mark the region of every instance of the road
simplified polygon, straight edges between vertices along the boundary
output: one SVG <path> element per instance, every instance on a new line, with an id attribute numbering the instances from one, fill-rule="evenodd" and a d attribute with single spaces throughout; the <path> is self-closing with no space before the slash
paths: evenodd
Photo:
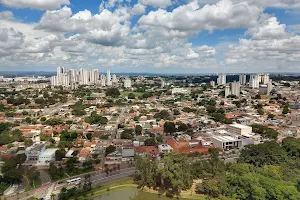
<path id="1" fill-rule="evenodd" d="M 113 139 L 119 138 L 117 134 L 118 130 L 118 124 L 122 123 L 124 119 L 124 116 L 123 116 L 125 112 L 126 108 L 127 107 L 121 107 L 121 111 L 120 112 L 117 121 L 116 119 L 116 124 L 115 128 L 116 127 L 111 136 L 112 140 Z"/>
<path id="2" fill-rule="evenodd" d="M 131 176 L 135 173 L 135 169 L 136 168 L 132 167 L 130 168 L 125 168 L 112 173 L 107 175 L 104 171 L 102 171 L 92 172 L 73 177 L 66 179 L 54 182 L 44 185 L 38 188 L 31 192 L 32 194 L 33 195 L 29 194 L 26 197 L 26 193 L 21 194 L 17 195 L 19 196 L 18 199 L 24 199 L 24 200 L 32 196 L 39 198 L 49 198 L 49 194 L 50 195 L 56 191 L 55 193 L 59 192 L 60 189 L 64 187 L 70 186 L 66 184 L 66 180 L 72 179 L 74 178 L 81 177 L 82 180 L 85 180 L 85 175 L 90 174 L 90 181 L 92 182 L 92 186 L 97 186 L 100 184 L 112 182 L 121 178 L 125 178 L 126 177 Z M 17 199 L 15 198 L 14 197 L 15 193 L 14 195 L 6 196 L 6 199 L 10 200 Z M 59 182 L 63 182 L 62 184 L 58 184 Z M 23 197 L 19 198 L 21 196 Z"/>

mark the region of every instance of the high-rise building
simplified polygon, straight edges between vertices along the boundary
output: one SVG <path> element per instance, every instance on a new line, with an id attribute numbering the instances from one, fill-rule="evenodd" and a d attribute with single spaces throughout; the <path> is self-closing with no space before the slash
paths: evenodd
<path id="1" fill-rule="evenodd" d="M 225 98 L 227 98 L 230 94 L 231 96 L 230 86 L 226 85 L 228 86 L 225 86 Z"/>
<path id="2" fill-rule="evenodd" d="M 57 72 L 56 76 L 52 76 L 50 79 L 51 85 L 55 85 L 53 86 L 60 85 L 66 87 L 76 88 L 78 84 L 79 85 L 89 85 L 98 84 L 99 76 L 99 71 L 98 69 L 94 69 L 90 71 L 83 69 L 78 70 L 70 69 L 65 70 L 63 67 L 57 67 Z"/>
<path id="3" fill-rule="evenodd" d="M 240 82 L 234 82 L 232 83 L 231 84 L 231 94 L 236 96 L 239 97 L 240 95 Z"/>
<path id="4" fill-rule="evenodd" d="M 270 74 L 263 74 L 262 77 L 262 84 L 268 84 L 270 80 L 269 75 Z"/>
<path id="5" fill-rule="evenodd" d="M 113 84 L 118 83 L 118 80 L 116 75 L 114 73 L 112 77 L 112 82 Z"/>
<path id="6" fill-rule="evenodd" d="M 226 74 L 220 74 L 217 79 L 217 84 L 220 85 L 225 85 L 226 83 Z"/>
<path id="7" fill-rule="evenodd" d="M 267 84 L 267 95 L 271 95 L 270 94 L 273 88 L 272 81 L 269 81 Z"/>
<path id="8" fill-rule="evenodd" d="M 110 82 L 111 80 L 110 69 L 107 69 L 107 73 L 106 78 L 107 78 L 107 82 Z"/>
<path id="9" fill-rule="evenodd" d="M 164 88 L 165 86 L 165 81 L 163 80 L 161 80 L 161 88 Z"/>
<path id="10" fill-rule="evenodd" d="M 215 87 L 215 81 L 210 81 L 210 86 Z"/>
<path id="11" fill-rule="evenodd" d="M 250 75 L 250 77 L 249 86 L 253 88 L 254 89 L 255 88 L 259 88 L 260 79 L 260 75 L 258 74 L 254 75 Z"/>
<path id="12" fill-rule="evenodd" d="M 126 88 L 130 88 L 131 86 L 131 79 L 129 78 L 125 78 L 124 81 L 124 87 Z"/>
<path id="13" fill-rule="evenodd" d="M 239 77 L 239 81 L 241 85 L 246 85 L 246 81 L 247 83 L 246 79 L 246 75 L 245 74 L 241 74 Z"/>

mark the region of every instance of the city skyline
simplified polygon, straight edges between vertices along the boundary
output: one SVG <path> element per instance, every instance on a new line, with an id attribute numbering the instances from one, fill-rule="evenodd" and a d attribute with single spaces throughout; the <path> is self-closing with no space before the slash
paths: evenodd
<path id="1" fill-rule="evenodd" d="M 300 72 L 299 34 L 300 21 L 299 14 L 299 1 L 271 0 L 261 2 L 257 0 L 208 0 L 204 1 L 142 0 L 123 1 L 117 0 L 83 2 L 79 0 L 31 1 L 16 0 L 0 0 L 0 62 L 0 71 L 10 70 L 15 71 L 54 71 L 58 65 L 76 69 L 84 68 L 88 69 L 109 67 L 116 73 L 130 72 L 137 73 L 146 73 L 150 72 L 163 73 L 217 73 Z"/>

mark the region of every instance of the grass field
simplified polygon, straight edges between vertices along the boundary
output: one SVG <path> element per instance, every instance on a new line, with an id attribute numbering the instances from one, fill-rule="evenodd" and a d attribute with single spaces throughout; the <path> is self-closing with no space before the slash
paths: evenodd
<path id="1" fill-rule="evenodd" d="M 134 97 L 139 97 L 143 95 L 145 93 L 139 92 L 121 92 L 121 96 L 126 97 L 127 97 L 129 93 L 132 93 L 136 96 Z"/>

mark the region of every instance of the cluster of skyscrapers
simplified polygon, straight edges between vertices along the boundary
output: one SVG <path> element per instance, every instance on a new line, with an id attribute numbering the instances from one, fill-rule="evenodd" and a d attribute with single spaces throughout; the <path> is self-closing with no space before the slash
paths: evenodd
<path id="1" fill-rule="evenodd" d="M 99 73 L 98 69 L 94 69 L 90 71 L 83 69 L 77 70 L 73 69 L 69 69 L 65 70 L 64 67 L 58 67 L 57 70 L 57 75 L 50 78 L 51 85 L 55 86 L 59 86 L 70 87 L 75 89 L 78 85 L 91 85 L 98 84 L 99 77 Z"/>
<path id="2" fill-rule="evenodd" d="M 226 79 L 226 74 L 219 74 L 217 80 L 217 84 L 220 85 L 224 85 L 225 87 L 225 97 L 232 95 L 239 97 L 241 92 L 241 85 L 247 85 L 247 77 L 244 73 L 239 76 L 239 82 L 233 82 L 229 84 L 227 84 Z M 253 74 L 255 75 L 250 75 L 249 86 L 253 89 L 259 89 L 259 93 L 269 95 L 271 91 L 273 88 L 271 78 L 270 80 L 269 74 Z M 210 85 L 214 86 L 214 81 L 211 81 Z"/>
<path id="3" fill-rule="evenodd" d="M 116 75 L 114 73 L 111 77 L 110 70 L 109 68 L 107 71 L 106 77 L 103 73 L 99 78 L 99 70 L 97 69 L 93 69 L 90 71 L 83 69 L 78 70 L 74 69 L 69 69 L 65 70 L 64 67 L 58 67 L 57 70 L 57 75 L 50 78 L 50 81 L 52 86 L 56 86 L 71 87 L 72 89 L 76 89 L 78 85 L 99 85 L 103 87 L 108 86 L 112 86 L 118 84 L 118 80 Z M 124 82 L 124 87 L 126 88 L 130 88 L 131 86 L 131 79 L 125 77 Z"/>

